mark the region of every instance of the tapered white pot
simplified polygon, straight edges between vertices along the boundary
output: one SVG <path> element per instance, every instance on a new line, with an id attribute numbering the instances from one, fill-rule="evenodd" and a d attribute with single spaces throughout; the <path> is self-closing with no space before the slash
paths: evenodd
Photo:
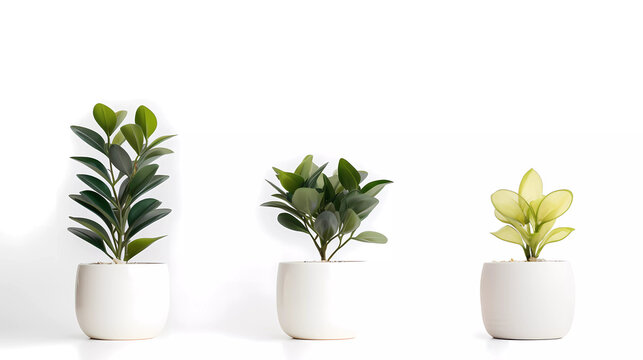
<path id="1" fill-rule="evenodd" d="M 124 340 L 147 339 L 157 336 L 163 329 L 167 319 L 169 307 L 169 275 L 167 265 L 158 263 L 138 263 L 134 264 L 80 264 L 77 269 L 76 288 L 76 313 L 78 322 L 83 332 L 91 338 L 109 340 Z"/>
<path id="2" fill-rule="evenodd" d="M 328 339 L 349 339 L 357 335 L 362 318 L 366 295 L 368 291 L 364 277 L 367 264 L 363 262 L 283 262 L 279 264 L 277 287 L 277 306 L 279 322 L 283 331 L 293 338 L 317 340 Z"/>
<path id="3" fill-rule="evenodd" d="M 573 273 L 570 264 L 564 261 L 543 261 L 539 262 L 502 262 L 484 263 L 481 280 L 481 302 L 483 321 L 487 331 L 493 338 L 512 339 L 554 339 L 564 337 L 568 332 L 573 321 L 575 296 Z"/>

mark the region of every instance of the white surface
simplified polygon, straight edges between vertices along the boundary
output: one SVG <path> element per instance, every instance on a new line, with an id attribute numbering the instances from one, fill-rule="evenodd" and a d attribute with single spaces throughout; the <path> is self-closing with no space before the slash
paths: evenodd
<path id="1" fill-rule="evenodd" d="M 504 339 L 536 340 L 541 339 L 556 339 L 565 336 L 570 330 L 574 316 L 575 290 L 573 273 L 571 265 L 565 261 L 549 261 L 545 262 L 504 262 L 484 263 L 481 278 L 481 307 L 483 319 L 487 332 L 494 337 Z"/>
<path id="2" fill-rule="evenodd" d="M 370 263 L 349 261 L 350 262 L 283 262 L 279 264 L 277 280 L 277 305 L 278 317 L 281 328 L 288 335 L 298 339 L 319 340 L 346 339 L 354 338 L 358 335 L 367 311 L 365 304 L 371 303 L 374 271 L 369 269 Z"/>
<path id="3" fill-rule="evenodd" d="M 78 323 L 85 334 L 91 338 L 109 340 L 132 340 L 153 338 L 162 332 L 167 321 L 170 301 L 169 274 L 167 265 L 156 263 L 137 264 L 82 264 L 78 266 L 77 274 L 75 306 Z"/>
<path id="4" fill-rule="evenodd" d="M 643 248 L 640 231 L 643 173 L 641 131 L 643 89 L 642 4 L 637 1 L 394 1 L 301 1 L 159 2 L 115 1 L 105 3 L 59 1 L 3 2 L 0 11 L 0 103 L 2 107 L 0 241 L 0 356 L 44 354 L 97 359 L 148 355 L 166 357 L 189 352 L 231 358 L 252 354 L 275 358 L 308 358 L 366 354 L 374 357 L 509 358 L 633 357 L 643 321 L 640 259 Z M 168 145 L 177 153 L 160 161 L 162 172 L 172 178 L 151 193 L 174 211 L 144 235 L 168 235 L 135 259 L 169 263 L 173 297 L 166 336 L 146 343 L 101 343 L 85 341 L 74 317 L 74 280 L 76 264 L 104 260 L 99 252 L 67 232 L 69 216 L 85 213 L 66 196 L 84 188 L 73 174 L 85 170 L 67 157 L 93 152 L 72 135 L 68 125 L 93 126 L 90 109 L 98 101 L 132 113 L 140 103 L 149 106 L 159 118 L 158 134 L 179 133 Z M 341 155 L 374 177 L 396 181 L 380 194 L 381 203 L 362 226 L 388 236 L 388 245 L 349 244 L 337 258 L 381 262 L 385 269 L 367 326 L 368 332 L 353 341 L 336 343 L 295 342 L 279 331 L 275 299 L 277 263 L 285 260 L 315 260 L 315 249 L 302 235 L 283 229 L 276 221 L 277 211 L 258 207 L 272 193 L 263 179 L 272 177 L 271 165 L 293 169 L 308 152 L 334 167 Z M 568 337 L 553 342 L 510 342 L 490 340 L 482 325 L 479 298 L 480 271 L 485 261 L 521 258 L 523 250 L 489 235 L 503 225 L 494 218 L 489 195 L 499 188 L 517 189 L 522 174 L 532 166 L 543 176 L 545 191 L 569 187 L 575 194 L 573 205 L 558 223 L 578 229 L 567 240 L 546 247 L 541 257 L 572 261 L 577 284 L 576 317 Z"/>

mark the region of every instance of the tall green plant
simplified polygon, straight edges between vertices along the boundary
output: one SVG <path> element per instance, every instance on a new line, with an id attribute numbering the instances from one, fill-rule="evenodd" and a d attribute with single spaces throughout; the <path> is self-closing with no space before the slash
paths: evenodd
<path id="1" fill-rule="evenodd" d="M 70 195 L 71 199 L 95 214 L 105 226 L 91 219 L 69 216 L 73 220 L 84 227 L 68 227 L 69 231 L 99 249 L 116 263 L 126 262 L 156 241 L 166 236 L 133 239 L 135 235 L 148 226 L 169 214 L 171 210 L 159 208 L 161 202 L 152 198 L 139 199 L 146 193 L 167 180 L 170 176 L 157 174 L 159 166 L 153 162 L 164 155 L 171 154 L 172 150 L 157 146 L 176 135 L 161 136 L 152 141 L 151 137 L 157 126 L 156 116 L 145 106 L 139 106 L 136 112 L 134 124 L 121 125 L 127 116 L 127 111 L 115 111 L 100 103 L 94 106 L 93 117 L 105 134 L 106 138 L 91 129 L 79 126 L 71 126 L 72 131 L 82 140 L 102 155 L 106 163 L 92 157 L 71 157 L 92 170 L 98 177 L 87 174 L 76 175 L 89 189 Z M 126 141 L 135 153 L 134 159 L 122 146 Z"/>
<path id="2" fill-rule="evenodd" d="M 266 202 L 262 206 L 278 208 L 284 211 L 278 215 L 277 219 L 280 224 L 291 230 L 309 234 L 323 262 L 328 261 L 351 240 L 372 243 L 386 243 L 387 239 L 384 235 L 373 231 L 365 231 L 355 235 L 358 228 L 379 202 L 375 197 L 391 180 L 378 180 L 360 186 L 367 176 L 366 172 L 356 170 L 346 159 L 340 159 L 336 173 L 329 177 L 323 173 L 328 163 L 318 167 L 313 161 L 313 156 L 308 154 L 294 172 L 286 172 L 277 168 L 273 168 L 283 189 L 266 180 L 278 193 L 271 195 L 279 200 Z M 328 257 L 329 245 L 337 244 Z"/>
<path id="3" fill-rule="evenodd" d="M 567 190 L 557 190 L 543 196 L 543 184 L 540 176 L 534 169 L 530 169 L 523 177 L 519 187 L 519 193 L 508 190 L 499 190 L 491 195 L 491 200 L 494 207 L 496 218 L 507 225 L 492 234 L 502 240 L 520 245 L 528 261 L 533 261 L 537 259 L 545 245 L 563 240 L 575 229 L 568 227 L 553 228 L 555 221 L 570 208 L 573 198 L 571 191 Z"/>

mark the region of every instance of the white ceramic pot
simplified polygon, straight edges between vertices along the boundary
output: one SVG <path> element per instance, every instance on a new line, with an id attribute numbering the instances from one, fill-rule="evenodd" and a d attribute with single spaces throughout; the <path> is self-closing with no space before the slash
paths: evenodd
<path id="1" fill-rule="evenodd" d="M 567 334 L 573 321 L 575 296 L 573 272 L 569 263 L 564 261 L 542 261 L 540 262 L 502 262 L 484 263 L 481 280 L 481 304 L 483 320 L 487 332 L 494 338 L 511 339 L 550 339 L 561 338 Z"/>
<path id="2" fill-rule="evenodd" d="M 77 269 L 76 288 L 76 313 L 78 322 L 83 332 L 91 338 L 109 340 L 124 340 L 147 339 L 157 336 L 163 329 L 167 319 L 169 307 L 169 274 L 167 265 L 158 263 L 136 263 L 132 264 L 80 264 Z"/>
<path id="3" fill-rule="evenodd" d="M 328 339 L 348 339 L 356 336 L 362 319 L 366 295 L 368 291 L 362 284 L 367 283 L 364 279 L 366 263 L 362 262 L 283 262 L 279 264 L 277 287 L 277 306 L 279 322 L 283 331 L 293 338 L 317 340 Z"/>

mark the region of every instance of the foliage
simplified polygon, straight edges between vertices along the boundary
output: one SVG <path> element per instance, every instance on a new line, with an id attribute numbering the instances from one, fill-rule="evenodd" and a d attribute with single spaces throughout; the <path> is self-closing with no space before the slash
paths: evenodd
<path id="1" fill-rule="evenodd" d="M 91 129 L 79 126 L 71 126 L 72 131 L 87 144 L 100 153 L 107 163 L 91 157 L 72 157 L 92 170 L 98 177 L 86 174 L 76 175 L 89 189 L 70 195 L 71 199 L 92 212 L 103 222 L 105 226 L 93 220 L 80 217 L 69 217 L 74 221 L 84 227 L 69 227 L 69 231 L 102 251 L 116 263 L 126 262 L 163 236 L 133 239 L 135 235 L 148 226 L 169 214 L 171 210 L 160 208 L 161 202 L 152 198 L 139 199 L 146 193 L 167 180 L 170 176 L 157 174 L 159 166 L 154 162 L 162 156 L 173 153 L 170 149 L 157 146 L 176 135 L 162 136 L 150 142 L 151 137 L 157 126 L 156 116 L 145 106 L 139 106 L 136 112 L 134 123 L 120 126 L 127 114 L 126 110 L 116 112 L 101 103 L 94 105 L 93 117 L 105 134 L 106 138 Z M 123 146 L 126 141 L 137 155 L 133 159 Z"/>
<path id="2" fill-rule="evenodd" d="M 523 177 L 519 187 L 518 193 L 508 190 L 499 190 L 491 195 L 491 200 L 494 207 L 496 218 L 507 225 L 492 234 L 502 240 L 517 244 L 523 248 L 526 258 L 531 261 L 536 260 L 545 245 L 562 240 L 575 229 L 566 227 L 553 228 L 555 221 L 570 208 L 573 198 L 571 191 L 567 190 L 557 190 L 543 196 L 543 186 L 541 178 L 534 169 L 530 169 Z"/>
<path id="3" fill-rule="evenodd" d="M 271 182 L 266 180 L 278 193 L 271 195 L 279 200 L 262 203 L 262 206 L 278 208 L 284 211 L 277 216 L 278 222 L 288 229 L 309 234 L 323 262 L 328 261 L 351 240 L 373 243 L 386 243 L 387 239 L 384 235 L 373 231 L 367 231 L 355 235 L 358 228 L 379 202 L 375 197 L 391 180 L 376 180 L 360 186 L 367 176 L 366 172 L 356 170 L 346 159 L 340 159 L 336 173 L 329 177 L 323 172 L 328 163 L 318 167 L 313 161 L 313 156 L 308 154 L 294 172 L 286 172 L 277 168 L 273 168 L 283 189 Z M 331 254 L 327 256 L 328 246 L 337 239 L 337 246 Z"/>

